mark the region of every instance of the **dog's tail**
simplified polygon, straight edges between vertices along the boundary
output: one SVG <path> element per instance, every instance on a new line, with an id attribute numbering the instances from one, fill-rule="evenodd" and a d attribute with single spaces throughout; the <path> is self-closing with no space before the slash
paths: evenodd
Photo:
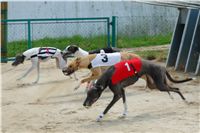
<path id="1" fill-rule="evenodd" d="M 172 82 L 177 83 L 181 83 L 193 80 L 193 78 L 189 78 L 181 80 L 176 80 L 172 78 L 170 74 L 166 71 L 167 78 Z"/>

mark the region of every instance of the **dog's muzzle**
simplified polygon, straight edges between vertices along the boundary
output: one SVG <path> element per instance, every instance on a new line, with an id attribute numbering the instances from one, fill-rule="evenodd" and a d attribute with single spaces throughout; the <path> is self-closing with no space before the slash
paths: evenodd
<path id="1" fill-rule="evenodd" d="M 71 75 L 74 71 L 75 70 L 71 70 L 65 69 L 67 70 L 62 70 L 63 74 L 67 76 Z"/>
<path id="2" fill-rule="evenodd" d="M 86 100 L 83 104 L 84 107 L 88 108 L 92 106 L 94 102 L 95 103 L 98 99 L 99 98 L 94 98 L 96 99 L 88 100 L 86 98 Z"/>
<path id="3" fill-rule="evenodd" d="M 89 108 L 91 107 L 91 103 L 90 105 L 89 102 L 84 102 L 83 106 L 88 109 Z"/>

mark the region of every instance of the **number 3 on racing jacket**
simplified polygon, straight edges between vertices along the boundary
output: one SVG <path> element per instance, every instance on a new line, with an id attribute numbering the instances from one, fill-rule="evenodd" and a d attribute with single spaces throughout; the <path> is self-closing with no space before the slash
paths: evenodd
<path id="1" fill-rule="evenodd" d="M 113 85 L 114 85 L 129 77 L 136 75 L 138 75 L 136 74 L 140 71 L 142 64 L 141 60 L 139 58 L 135 58 L 130 60 L 120 62 L 114 65 L 115 71 L 113 75 L 112 76 L 111 80 Z"/>
<path id="2" fill-rule="evenodd" d="M 110 66 L 114 65 L 119 62 L 121 61 L 121 54 L 119 53 L 99 53 L 101 54 L 97 54 L 95 58 L 91 61 L 91 64 L 92 68 L 93 68 L 101 66 Z"/>

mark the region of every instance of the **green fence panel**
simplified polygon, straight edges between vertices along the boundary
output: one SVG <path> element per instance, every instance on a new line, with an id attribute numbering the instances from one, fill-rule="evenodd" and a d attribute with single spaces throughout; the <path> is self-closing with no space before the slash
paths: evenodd
<path id="1" fill-rule="evenodd" d="M 33 47 L 47 46 L 51 46 L 63 49 L 68 45 L 72 43 L 77 43 L 81 47 L 85 47 L 86 50 L 104 47 L 106 46 L 110 47 L 111 42 L 110 35 L 110 26 L 112 26 L 112 33 L 113 35 L 113 26 L 117 26 L 112 24 L 114 22 L 110 23 L 110 17 L 96 17 L 92 18 L 62 18 L 48 19 L 50 18 L 44 19 L 11 19 L 1 20 L 1 23 L 5 23 L 8 28 L 8 44 L 7 42 L 8 50 L 8 56 L 11 57 L 15 56 L 15 55 Z M 114 36 L 112 35 L 112 46 L 115 46 L 113 39 Z M 15 58 L 9 58 L 7 60 L 12 60 Z M 1 60 L 6 60 L 5 58 L 3 59 Z"/>

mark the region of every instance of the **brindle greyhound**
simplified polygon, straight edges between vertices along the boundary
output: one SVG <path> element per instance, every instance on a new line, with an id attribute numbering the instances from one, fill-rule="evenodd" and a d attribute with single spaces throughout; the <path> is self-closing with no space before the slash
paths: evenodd
<path id="1" fill-rule="evenodd" d="M 123 61 L 124 60 L 128 60 L 134 58 L 141 58 L 137 55 L 132 53 L 120 52 L 121 53 L 103 54 L 99 55 L 101 57 L 97 59 L 98 61 L 96 66 L 94 67 L 92 67 L 91 63 L 98 55 L 99 54 L 93 54 L 86 56 L 77 58 L 68 65 L 69 66 L 63 69 L 63 73 L 66 75 L 69 75 L 73 73 L 79 69 L 85 68 L 86 69 L 90 69 L 92 74 L 88 77 L 81 80 L 79 84 L 75 87 L 75 90 L 79 88 L 81 84 L 89 81 L 97 79 L 101 76 L 103 72 L 109 68 L 111 66 L 117 63 L 113 63 L 118 61 L 115 60 Z M 149 76 L 143 76 L 142 78 L 146 80 L 147 82 L 147 86 L 152 89 L 156 88 L 155 87 L 154 83 L 152 83 L 152 81 Z M 106 55 L 110 55 L 112 56 L 116 54 L 120 54 L 120 57 L 119 57 L 113 61 Z M 106 63 L 109 62 L 110 59 L 110 64 L 106 66 L 102 63 Z M 108 62 L 105 62 L 106 61 Z M 101 64 L 103 65 L 100 65 Z"/>
<path id="2" fill-rule="evenodd" d="M 169 86 L 166 81 L 166 77 L 171 81 L 175 83 L 180 83 L 192 80 L 192 78 L 190 78 L 178 81 L 173 79 L 167 71 L 165 67 L 162 67 L 151 62 L 146 60 L 134 59 L 127 61 L 123 61 L 109 68 L 97 81 L 93 86 L 87 93 L 87 97 L 83 104 L 86 107 L 90 107 L 93 103 L 97 101 L 106 87 L 109 86 L 110 90 L 114 93 L 114 97 L 110 103 L 106 108 L 103 113 L 98 116 L 97 121 L 100 121 L 103 117 L 116 102 L 122 97 L 124 106 L 124 109 L 123 116 L 126 116 L 127 111 L 126 98 L 124 88 L 135 83 L 141 76 L 146 74 L 150 76 L 153 80 L 158 90 L 163 91 L 170 92 L 174 92 L 178 93 L 183 100 L 185 100 L 184 96 L 182 94 L 179 90 L 179 88 L 174 88 Z"/>

